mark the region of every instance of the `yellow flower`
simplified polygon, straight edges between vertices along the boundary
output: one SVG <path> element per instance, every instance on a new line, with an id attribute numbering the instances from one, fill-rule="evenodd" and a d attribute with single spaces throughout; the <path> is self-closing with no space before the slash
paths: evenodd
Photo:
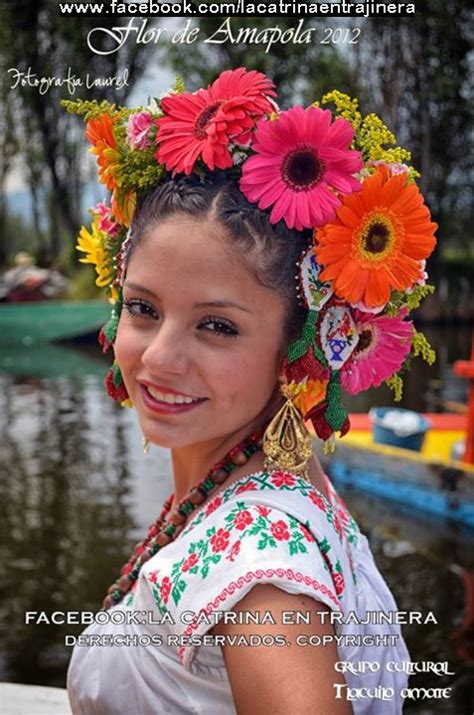
<path id="1" fill-rule="evenodd" d="M 98 276 L 95 282 L 100 287 L 105 287 L 110 285 L 114 279 L 115 275 L 115 271 L 105 247 L 106 234 L 98 228 L 97 223 L 100 217 L 95 215 L 89 232 L 85 226 L 81 227 L 76 248 L 79 251 L 86 253 L 86 256 L 80 259 L 80 262 L 93 264 Z"/>

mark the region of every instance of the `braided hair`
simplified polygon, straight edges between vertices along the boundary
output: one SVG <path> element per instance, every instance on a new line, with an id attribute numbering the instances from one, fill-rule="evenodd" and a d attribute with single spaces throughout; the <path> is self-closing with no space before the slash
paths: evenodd
<path id="1" fill-rule="evenodd" d="M 239 189 L 237 180 L 227 172 L 215 171 L 203 174 L 171 176 L 141 197 L 135 211 L 130 231 L 130 244 L 127 253 L 127 263 L 141 239 L 159 223 L 175 214 L 190 216 L 196 219 L 206 219 L 217 222 L 223 229 L 222 239 L 231 244 L 233 250 L 241 259 L 245 266 L 263 286 L 280 294 L 285 306 L 285 327 L 284 336 L 286 345 L 300 335 L 308 311 L 298 303 L 295 278 L 297 261 L 310 244 L 312 237 L 310 231 L 300 232 L 288 229 L 283 220 L 274 225 L 270 223 L 268 214 L 248 202 Z"/>

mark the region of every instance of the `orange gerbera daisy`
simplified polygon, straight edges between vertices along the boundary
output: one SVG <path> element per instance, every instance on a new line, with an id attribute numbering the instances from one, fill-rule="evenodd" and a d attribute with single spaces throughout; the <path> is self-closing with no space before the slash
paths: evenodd
<path id="1" fill-rule="evenodd" d="M 114 190 L 118 184 L 117 177 L 119 169 L 118 163 L 120 158 L 120 154 L 115 136 L 113 130 L 114 119 L 108 114 L 104 113 L 95 118 L 88 121 L 86 131 L 86 137 L 93 146 L 90 150 L 91 153 L 97 155 L 97 160 L 99 167 L 99 178 L 102 183 L 106 185 L 109 190 Z"/>
<path id="2" fill-rule="evenodd" d="M 320 281 L 331 281 L 335 294 L 353 304 L 362 303 L 369 307 L 381 306 L 389 301 L 391 290 L 404 291 L 416 284 L 420 277 L 420 262 L 428 257 L 434 249 L 436 242 L 434 235 L 437 225 L 431 221 L 430 213 L 417 186 L 413 183 L 407 183 L 406 174 L 392 176 L 384 166 L 378 168 L 376 173 L 364 181 L 362 191 L 343 198 L 343 205 L 337 211 L 337 218 L 315 232 L 316 243 L 315 252 L 318 262 L 325 267 L 320 274 Z"/>

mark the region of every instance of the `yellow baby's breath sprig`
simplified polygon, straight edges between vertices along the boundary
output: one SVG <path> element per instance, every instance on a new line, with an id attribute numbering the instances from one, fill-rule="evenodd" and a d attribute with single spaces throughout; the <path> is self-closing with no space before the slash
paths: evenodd
<path id="1" fill-rule="evenodd" d="M 359 104 L 358 99 L 349 97 L 348 95 L 337 90 L 333 90 L 322 97 L 321 102 L 315 102 L 313 106 L 325 105 L 330 104 L 334 104 L 336 113 L 340 116 L 349 121 L 357 132 L 362 121 L 362 115 L 358 108 Z"/>
<path id="2" fill-rule="evenodd" d="M 397 373 L 385 380 L 385 384 L 392 390 L 393 394 L 393 398 L 395 402 L 401 401 L 403 394 L 403 380 L 401 376 Z"/>
<path id="3" fill-rule="evenodd" d="M 432 347 L 424 334 L 424 333 L 415 330 L 412 342 L 412 355 L 415 357 L 421 356 L 424 361 L 429 365 L 432 365 L 436 359 L 436 355 L 435 351 Z"/>
<path id="4" fill-rule="evenodd" d="M 396 145 L 397 141 L 395 136 L 375 113 L 371 113 L 363 117 L 359 110 L 359 101 L 335 89 L 323 96 L 321 102 L 314 102 L 312 106 L 324 106 L 332 103 L 336 114 L 350 122 L 355 132 L 353 147 L 361 152 L 365 163 L 373 161 L 382 161 L 388 164 L 405 164 L 408 168 L 408 177 L 411 182 L 420 176 L 419 172 L 408 164 L 411 159 L 411 153 L 403 148 Z"/>

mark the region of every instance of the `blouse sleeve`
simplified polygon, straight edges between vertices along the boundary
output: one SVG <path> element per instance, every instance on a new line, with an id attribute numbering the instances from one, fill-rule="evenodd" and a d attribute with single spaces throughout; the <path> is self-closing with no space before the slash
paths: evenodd
<path id="1" fill-rule="evenodd" d="M 161 568 L 159 588 L 154 589 L 160 613 L 169 612 L 173 621 L 172 630 L 181 637 L 180 658 L 185 668 L 189 669 L 195 653 L 194 643 L 203 635 L 215 625 L 212 613 L 231 610 L 258 583 L 269 583 L 291 594 L 305 594 L 335 610 L 342 610 L 341 599 L 343 593 L 344 569 L 338 554 L 343 554 L 335 530 L 332 535 L 279 509 L 264 504 L 250 503 L 243 498 L 225 503 L 174 543 L 174 547 L 180 546 L 179 553 L 173 548 L 173 561 L 169 563 L 165 573 Z"/>

